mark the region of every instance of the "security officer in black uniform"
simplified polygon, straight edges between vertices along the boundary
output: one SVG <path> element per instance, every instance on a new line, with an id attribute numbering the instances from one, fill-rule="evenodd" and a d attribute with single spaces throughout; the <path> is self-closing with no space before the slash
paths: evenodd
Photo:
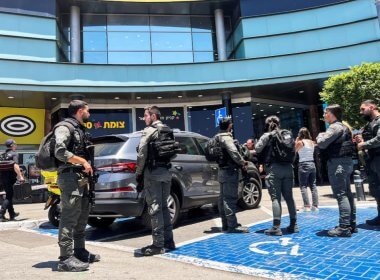
<path id="1" fill-rule="evenodd" d="M 4 156 L 4 160 L 10 160 L 14 162 L 14 170 L 6 171 L 2 171 L 0 174 L 1 178 L 0 178 L 5 190 L 6 194 L 5 198 L 3 201 L 2 206 L 0 212 L 0 222 L 6 222 L 7 220 L 5 217 L 6 210 L 8 210 L 9 216 L 9 220 L 13 221 L 20 214 L 17 212 L 15 212 L 13 205 L 13 197 L 14 193 L 13 186 L 16 182 L 18 177 L 19 182 L 23 182 L 24 178 L 19 166 L 18 161 L 18 154 L 16 151 L 17 146 L 16 142 L 12 139 L 8 139 L 5 143 L 6 149 Z"/>
<path id="2" fill-rule="evenodd" d="M 273 137 L 280 128 L 280 119 L 276 116 L 268 116 L 265 121 L 265 133 L 260 138 L 256 144 L 256 150 L 260 155 L 261 160 L 265 167 L 266 176 L 265 181 L 272 201 L 273 221 L 273 226 L 263 232 L 265 235 L 282 236 L 281 225 L 282 208 L 281 203 L 281 195 L 285 200 L 289 211 L 290 223 L 287 229 L 287 233 L 299 233 L 299 228 L 297 222 L 297 215 L 296 208 L 293 196 L 294 175 L 292 162 L 281 162 L 274 156 L 273 151 L 274 144 Z"/>
<path id="3" fill-rule="evenodd" d="M 62 125 L 58 125 L 55 129 L 54 134 L 56 141 L 54 154 L 59 163 L 58 172 L 58 184 L 61 191 L 61 217 L 59 227 L 58 243 L 60 248 L 60 254 L 58 266 L 58 271 L 68 271 L 77 272 L 87 270 L 90 263 L 99 261 L 101 256 L 92 254 L 85 249 L 85 230 L 87 223 L 90 209 L 89 204 L 88 181 L 85 174 L 93 176 L 93 170 L 89 162 L 90 156 L 88 149 L 86 147 L 90 144 L 85 129 L 84 123 L 88 121 L 90 115 L 88 104 L 81 100 L 74 100 L 70 102 L 68 109 L 69 118 L 65 119 Z M 68 127 L 71 125 L 72 130 Z"/>
<path id="4" fill-rule="evenodd" d="M 220 215 L 222 220 L 222 231 L 229 233 L 249 233 L 249 228 L 243 226 L 238 223 L 236 215 L 238 195 L 239 173 L 239 169 L 244 168 L 248 165 L 248 162 L 243 159 L 236 146 L 231 132 L 233 124 L 230 118 L 222 118 L 219 122 L 219 126 L 220 132 L 215 136 L 220 138 L 219 139 L 220 144 L 223 151 L 223 160 L 218 162 L 219 168 L 218 176 L 220 185 L 220 194 L 218 206 Z"/>
<path id="5" fill-rule="evenodd" d="M 380 114 L 376 102 L 372 100 L 367 100 L 361 103 L 360 109 L 360 113 L 363 118 L 368 122 L 363 131 L 363 135 L 358 135 L 354 138 L 358 144 L 357 146 L 359 150 L 363 150 L 367 152 L 365 154 L 366 164 L 367 168 L 366 168 L 368 179 L 370 192 L 377 202 L 378 215 L 374 218 L 365 222 L 371 226 L 380 226 L 380 128 Z"/>
<path id="6" fill-rule="evenodd" d="M 158 139 L 158 128 L 163 125 L 160 119 L 161 114 L 157 106 L 145 107 L 144 118 L 146 126 L 143 132 L 138 148 L 136 171 L 136 180 L 139 184 L 143 183 L 145 191 L 145 195 L 149 214 L 151 217 L 153 244 L 145 247 L 141 248 L 141 253 L 145 256 L 151 256 L 164 253 L 176 249 L 173 237 L 173 228 L 168 206 L 168 200 L 170 193 L 171 185 L 170 162 L 159 162 L 159 159 L 153 158 L 154 153 L 150 144 Z"/>
<path id="7" fill-rule="evenodd" d="M 328 175 L 334 196 L 337 200 L 339 209 L 339 225 L 328 231 L 328 235 L 332 237 L 351 237 L 352 233 L 357 233 L 356 222 L 356 208 L 354 198 L 351 189 L 350 177 L 353 170 L 353 162 L 352 158 L 354 150 L 352 139 L 352 133 L 349 127 L 342 123 L 342 109 L 340 105 L 334 104 L 327 107 L 325 111 L 325 120 L 329 125 L 327 131 L 318 135 L 316 140 L 319 147 L 328 159 L 327 163 Z"/>

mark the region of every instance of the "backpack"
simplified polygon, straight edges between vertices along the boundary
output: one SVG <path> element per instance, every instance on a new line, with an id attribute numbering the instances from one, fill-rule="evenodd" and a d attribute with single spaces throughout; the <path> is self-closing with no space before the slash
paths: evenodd
<path id="1" fill-rule="evenodd" d="M 179 147 L 179 143 L 175 141 L 174 134 L 172 129 L 166 125 L 159 125 L 151 126 L 156 128 L 158 132 L 158 136 L 155 140 L 150 142 L 150 147 L 151 152 L 149 152 L 150 157 L 152 161 L 156 162 L 165 163 L 169 163 L 172 157 L 182 150 Z"/>
<path id="2" fill-rule="evenodd" d="M 0 172 L 14 171 L 14 167 L 15 163 L 12 159 L 9 158 L 7 153 L 5 151 L 4 153 L 0 155 Z"/>
<path id="3" fill-rule="evenodd" d="M 36 152 L 35 158 L 36 166 L 40 169 L 46 171 L 56 171 L 60 162 L 55 158 L 54 152 L 56 143 L 54 134 L 55 130 L 58 126 L 66 126 L 70 130 L 70 134 L 74 133 L 76 123 L 70 119 L 66 119 L 58 123 L 54 127 L 42 140 L 37 153 Z"/>
<path id="4" fill-rule="evenodd" d="M 295 142 L 292 134 L 291 131 L 283 129 L 278 129 L 272 138 L 272 156 L 274 160 L 274 162 L 280 162 L 293 163 L 295 158 Z"/>
<path id="5" fill-rule="evenodd" d="M 218 162 L 222 160 L 224 155 L 218 135 L 216 135 L 212 138 L 210 138 L 206 144 L 205 149 L 205 156 L 208 161 L 211 161 Z"/>

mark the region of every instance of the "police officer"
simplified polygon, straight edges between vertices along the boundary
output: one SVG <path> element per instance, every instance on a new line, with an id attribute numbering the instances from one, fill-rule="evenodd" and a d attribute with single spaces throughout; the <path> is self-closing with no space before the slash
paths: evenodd
<path id="1" fill-rule="evenodd" d="M 377 205 L 378 215 L 374 218 L 370 220 L 366 220 L 366 224 L 373 226 L 380 226 L 380 128 L 380 114 L 376 102 L 372 100 L 367 100 L 361 103 L 360 109 L 360 113 L 363 118 L 368 122 L 364 129 L 363 134 L 356 136 L 356 140 L 358 149 L 367 151 L 366 163 L 367 169 L 366 168 L 369 183 L 369 187 L 371 195 L 375 198 Z"/>
<path id="2" fill-rule="evenodd" d="M 273 220 L 273 224 L 272 228 L 265 230 L 264 233 L 268 235 L 281 236 L 282 232 L 280 227 L 281 223 L 282 208 L 281 203 L 281 194 L 284 198 L 288 208 L 290 219 L 290 224 L 287 228 L 288 233 L 295 233 L 299 232 L 299 228 L 297 224 L 297 219 L 296 208 L 293 196 L 294 176 L 292 162 L 280 162 L 273 156 L 273 143 L 272 138 L 276 130 L 280 129 L 280 119 L 276 116 L 268 116 L 265 121 L 265 133 L 260 138 L 256 144 L 256 150 L 260 155 L 264 162 L 265 167 L 264 168 L 267 175 L 265 180 L 272 202 Z"/>
<path id="3" fill-rule="evenodd" d="M 144 118 L 146 127 L 143 131 L 142 137 L 139 144 L 138 150 L 136 172 L 136 181 L 139 183 L 143 182 L 148 210 L 151 217 L 153 244 L 145 247 L 141 248 L 141 253 L 145 256 L 150 256 L 167 252 L 176 248 L 173 238 L 173 228 L 167 202 L 170 194 L 171 182 L 171 174 L 169 173 L 170 163 L 166 162 L 161 162 L 152 158 L 153 152 L 150 143 L 158 139 L 158 131 L 157 127 L 164 125 L 160 120 L 161 115 L 158 106 L 145 107 Z"/>
<path id="4" fill-rule="evenodd" d="M 219 211 L 222 222 L 222 231 L 229 233 L 249 233 L 249 228 L 240 225 L 237 221 L 236 215 L 238 195 L 239 173 L 239 168 L 246 168 L 248 162 L 243 159 L 234 143 L 234 140 L 231 132 L 233 125 L 230 118 L 222 118 L 219 122 L 219 132 L 216 136 L 219 140 L 223 153 L 223 160 L 218 162 L 219 168 L 218 177 L 220 185 L 220 194 L 218 204 Z"/>
<path id="5" fill-rule="evenodd" d="M 318 135 L 316 140 L 319 147 L 328 159 L 327 164 L 328 175 L 334 196 L 337 200 L 339 209 L 339 225 L 328 231 L 328 235 L 332 237 L 351 237 L 351 234 L 357 232 L 356 223 L 356 207 L 350 184 L 350 177 L 353 170 L 353 160 L 352 162 L 353 149 L 352 134 L 348 126 L 342 123 L 342 109 L 339 105 L 336 104 L 327 106 L 324 116 L 325 120 L 329 125 L 327 131 Z"/>
<path id="6" fill-rule="evenodd" d="M 61 191 L 61 217 L 59 227 L 58 243 L 60 248 L 60 254 L 58 266 L 58 271 L 85 271 L 89 266 L 89 262 L 95 262 L 100 260 L 100 256 L 92 254 L 85 249 L 85 230 L 89 214 L 89 204 L 88 185 L 84 174 L 93 175 L 93 170 L 89 162 L 90 156 L 87 147 L 89 143 L 85 129 L 84 123 L 88 121 L 90 115 L 88 104 L 81 100 L 74 100 L 70 102 L 68 109 L 69 118 L 63 121 L 71 124 L 74 129 L 70 130 L 68 126 L 64 125 L 60 125 L 55 128 L 54 134 L 56 141 L 54 154 L 59 163 L 58 168 L 58 184 Z"/>
<path id="7" fill-rule="evenodd" d="M 16 142 L 12 139 L 8 139 L 5 143 L 6 148 L 5 153 L 5 160 L 10 160 L 14 162 L 14 170 L 8 171 L 3 171 L 0 173 L 1 179 L 2 184 L 4 185 L 4 189 L 6 193 L 5 199 L 3 201 L 2 206 L 0 212 L 0 222 L 6 222 L 7 220 L 5 217 L 6 210 L 8 210 L 10 220 L 12 221 L 15 220 L 15 217 L 19 216 L 19 213 L 14 211 L 13 202 L 13 197 L 14 193 L 13 186 L 17 180 L 17 177 L 20 182 L 24 182 L 24 178 L 19 166 L 18 161 L 18 154 L 16 151 L 17 146 Z"/>

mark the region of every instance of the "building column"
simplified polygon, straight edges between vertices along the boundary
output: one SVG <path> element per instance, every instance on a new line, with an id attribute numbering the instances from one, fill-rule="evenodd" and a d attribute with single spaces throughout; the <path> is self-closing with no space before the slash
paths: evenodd
<path id="1" fill-rule="evenodd" d="M 218 58 L 219 61 L 223 61 L 227 60 L 226 40 L 225 36 L 224 15 L 223 10 L 221 9 L 216 9 L 214 12 L 215 17 L 216 35 L 217 46 Z"/>
<path id="2" fill-rule="evenodd" d="M 80 16 L 80 8 L 77 6 L 71 6 L 70 21 L 70 62 L 75 63 L 80 63 L 81 61 L 81 37 Z"/>
<path id="3" fill-rule="evenodd" d="M 320 131 L 320 123 L 318 111 L 318 105 L 311 105 L 309 108 L 309 126 L 311 134 L 314 140 L 319 133 Z"/>

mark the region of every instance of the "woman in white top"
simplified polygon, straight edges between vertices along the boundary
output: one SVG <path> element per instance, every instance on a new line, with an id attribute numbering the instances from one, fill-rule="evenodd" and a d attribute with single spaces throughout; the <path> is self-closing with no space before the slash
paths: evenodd
<path id="1" fill-rule="evenodd" d="M 318 193 L 316 183 L 316 169 L 314 159 L 314 150 L 315 144 L 312 140 L 309 130 L 305 127 L 300 129 L 300 130 L 296 139 L 295 146 L 296 151 L 299 156 L 298 174 L 299 184 L 303 200 L 304 206 L 304 211 L 318 211 Z M 307 189 L 308 185 L 310 187 L 312 196 L 312 204 L 311 206 L 308 194 Z"/>

